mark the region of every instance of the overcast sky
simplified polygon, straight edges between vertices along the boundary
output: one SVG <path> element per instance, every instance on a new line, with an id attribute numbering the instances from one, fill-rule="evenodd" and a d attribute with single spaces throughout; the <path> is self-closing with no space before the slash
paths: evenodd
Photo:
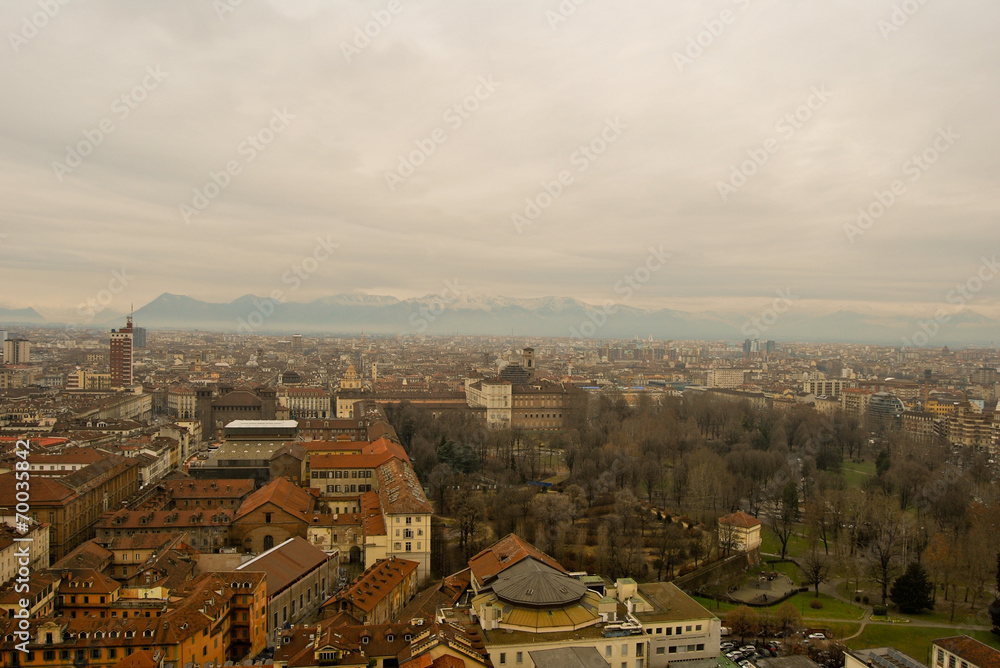
<path id="1" fill-rule="evenodd" d="M 260 0 L 185 1 L 6 0 L 0 5 L 2 108 L 0 122 L 0 306 L 31 307 L 54 319 L 102 291 L 123 268 L 127 279 L 110 310 L 121 312 L 168 291 L 214 302 L 281 289 L 295 301 L 354 291 L 402 298 L 440 292 L 455 278 L 472 293 L 518 297 L 561 295 L 596 303 L 615 297 L 614 284 L 647 262 L 651 247 L 672 255 L 629 300 L 631 306 L 701 310 L 760 307 L 785 288 L 818 310 L 930 311 L 1000 249 L 1000 39 L 1000 5 L 994 0 L 724 0 L 713 2 L 564 0 L 499 2 Z M 970 306 L 995 316 L 1000 280 L 986 282 Z M 296 264 L 306 277 L 292 293 L 283 277 Z M 883 215 L 857 228 L 859 206 Z M 895 199 L 882 213 L 875 195 Z M 209 173 L 229 184 L 216 190 Z"/>

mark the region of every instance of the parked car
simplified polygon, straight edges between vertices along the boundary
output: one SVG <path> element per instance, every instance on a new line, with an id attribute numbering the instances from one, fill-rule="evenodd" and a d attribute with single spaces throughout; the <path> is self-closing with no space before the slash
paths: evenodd
<path id="1" fill-rule="evenodd" d="M 822 639 L 826 639 L 826 637 L 824 633 L 818 632 L 817 633 L 813 633 L 808 635 L 808 639 L 813 640 Z"/>

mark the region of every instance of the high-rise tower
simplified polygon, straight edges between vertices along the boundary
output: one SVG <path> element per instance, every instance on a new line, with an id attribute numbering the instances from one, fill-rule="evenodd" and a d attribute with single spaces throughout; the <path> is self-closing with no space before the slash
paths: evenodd
<path id="1" fill-rule="evenodd" d="M 130 314 L 127 319 L 126 326 L 117 330 L 112 330 L 110 342 L 110 374 L 112 387 L 121 387 L 130 386 L 133 381 L 133 322 Z"/>

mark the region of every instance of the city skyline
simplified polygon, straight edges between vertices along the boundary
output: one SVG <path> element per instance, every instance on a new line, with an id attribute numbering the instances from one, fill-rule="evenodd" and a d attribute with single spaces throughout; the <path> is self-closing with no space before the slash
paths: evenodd
<path id="1" fill-rule="evenodd" d="M 344 292 L 407 298 L 437 294 L 457 280 L 472 294 L 521 298 L 553 296 L 651 309 L 760 311 L 782 290 L 798 295 L 797 311 L 820 314 L 844 309 L 931 318 L 940 306 L 999 316 L 994 282 L 996 142 L 993 29 L 1000 9 L 983 1 L 950 5 L 888 2 L 781 8 L 743 0 L 676 7 L 515 2 L 500 9 L 386 2 L 363 7 L 312 2 L 139 4 L 123 8 L 65 4 L 42 21 L 37 2 L 11 2 L 1 10 L 9 49 L 0 64 L 11 102 L 0 126 L 4 201 L 0 226 L 0 278 L 7 287 L 0 307 L 35 308 L 51 321 L 72 321 L 87 300 L 110 290 L 109 319 L 170 292 L 217 303 L 281 289 L 299 303 Z M 626 299 L 615 286 L 645 265 L 655 250 L 664 258 Z M 958 286 L 974 287 L 978 285 L 960 305 L 949 299 Z"/>

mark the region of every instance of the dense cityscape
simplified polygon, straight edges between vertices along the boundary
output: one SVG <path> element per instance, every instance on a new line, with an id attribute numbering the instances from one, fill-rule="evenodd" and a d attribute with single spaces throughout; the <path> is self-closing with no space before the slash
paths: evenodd
<path id="1" fill-rule="evenodd" d="M 603 340 L 495 337 L 252 336 L 194 331 L 145 330 L 130 317 L 111 331 L 16 326 L 1 333 L 0 428 L 5 473 L 1 475 L 4 665 L 181 666 L 266 665 L 293 666 L 713 666 L 894 665 L 996 665 L 999 642 L 991 636 L 998 521 L 994 460 L 999 434 L 997 350 L 732 341 Z"/>
<path id="2" fill-rule="evenodd" d="M 2 0 L 0 143 L 0 668 L 1000 668 L 1000 151 L 1000 2 L 993 0 L 774 1 L 400 0 Z"/>

